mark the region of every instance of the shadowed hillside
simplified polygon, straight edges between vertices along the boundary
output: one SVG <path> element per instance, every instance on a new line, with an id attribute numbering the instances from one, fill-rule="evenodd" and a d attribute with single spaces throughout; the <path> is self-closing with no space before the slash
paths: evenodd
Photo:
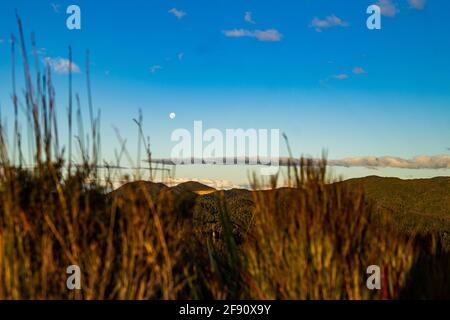
<path id="1" fill-rule="evenodd" d="M 372 201 L 378 211 L 386 211 L 390 212 L 395 223 L 402 231 L 439 232 L 445 237 L 450 237 L 450 177 L 439 177 L 428 179 L 420 179 L 404 180 L 396 178 L 386 178 L 374 176 L 364 178 L 352 179 L 342 182 L 354 188 L 362 187 L 368 200 Z"/>
<path id="2" fill-rule="evenodd" d="M 406 233 L 418 232 L 423 234 L 436 233 L 440 235 L 450 247 L 450 177 L 439 177 L 428 179 L 403 180 L 396 178 L 387 178 L 375 176 L 351 179 L 335 183 L 345 185 L 355 190 L 363 189 L 367 200 L 379 214 L 389 212 L 393 226 Z M 115 197 L 124 194 L 130 194 L 128 189 L 138 190 L 143 183 L 152 195 L 158 195 L 162 190 L 173 195 L 179 205 L 191 207 L 195 204 L 193 216 L 195 225 L 204 233 L 220 233 L 220 209 L 218 205 L 220 198 L 223 194 L 233 227 L 234 232 L 240 239 L 240 234 L 247 231 L 251 222 L 255 192 L 276 192 L 282 197 L 284 193 L 288 193 L 290 188 L 281 188 L 276 190 L 260 191 L 252 191 L 245 189 L 234 189 L 220 191 L 197 182 L 186 182 L 172 187 L 168 187 L 160 183 L 138 181 L 138 182 L 129 183 L 112 192 Z"/>
<path id="3" fill-rule="evenodd" d="M 185 192 L 192 192 L 199 195 L 207 194 L 216 191 L 214 188 L 210 187 L 198 182 L 192 181 L 187 182 L 181 183 L 171 188 L 172 192 L 174 192 L 174 194 Z"/>

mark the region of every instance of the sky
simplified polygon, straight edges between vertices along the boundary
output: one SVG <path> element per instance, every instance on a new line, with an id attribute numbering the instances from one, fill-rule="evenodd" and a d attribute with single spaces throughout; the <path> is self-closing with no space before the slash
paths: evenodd
<path id="1" fill-rule="evenodd" d="M 340 166 L 334 167 L 335 172 L 347 178 L 374 174 L 410 178 L 450 175 L 450 169 L 386 167 L 378 163 L 366 165 L 368 157 L 391 157 L 414 161 L 416 156 L 428 156 L 450 165 L 450 64 L 448 60 L 450 56 L 450 2 L 438 0 L 316 0 L 274 1 L 247 0 L 239 1 L 209 0 L 47 1 L 11 0 L 0 3 L 0 104 L 4 121 L 12 120 L 10 34 L 18 35 L 14 12 L 16 8 L 22 19 L 27 40 L 31 32 L 35 33 L 41 63 L 52 63 L 60 120 L 64 122 L 64 112 L 67 108 L 67 54 L 69 44 L 73 49 L 74 90 L 78 93 L 87 117 L 86 67 L 85 50 L 90 50 L 92 91 L 94 107 L 101 110 L 102 138 L 102 157 L 110 160 L 119 145 L 112 126 L 118 127 L 131 154 L 136 154 L 137 128 L 133 120 L 142 109 L 145 134 L 150 136 L 153 156 L 161 158 L 168 158 L 175 143 L 169 138 L 176 128 L 193 129 L 194 121 L 202 121 L 204 128 L 216 128 L 223 131 L 235 128 L 278 129 L 288 136 L 294 155 L 320 156 L 325 149 L 329 159 L 347 159 L 348 168 Z M 177 178 L 225 180 L 238 185 L 246 183 L 249 169 L 219 166 L 186 166 L 177 168 Z M 381 30 L 368 30 L 366 7 L 375 3 L 382 9 Z M 81 30 L 68 30 L 66 8 L 73 3 L 81 8 Z M 287 156 L 286 148 L 281 147 L 281 155 Z M 18 56 L 17 69 L 21 65 Z"/>

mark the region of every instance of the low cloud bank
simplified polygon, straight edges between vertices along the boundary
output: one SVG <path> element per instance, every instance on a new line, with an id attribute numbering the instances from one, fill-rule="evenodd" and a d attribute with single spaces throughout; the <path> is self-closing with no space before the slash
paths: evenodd
<path id="1" fill-rule="evenodd" d="M 329 161 L 330 165 L 336 166 L 353 167 L 357 166 L 362 167 L 390 167 L 394 168 L 417 169 L 450 169 L 450 155 L 442 155 L 428 156 L 422 155 L 424 156 L 418 156 L 411 159 L 405 159 L 397 157 L 392 157 L 388 156 L 382 157 L 355 157 Z"/>
<path id="2" fill-rule="evenodd" d="M 372 156 L 358 157 L 352 157 L 335 160 L 327 160 L 328 166 L 353 167 L 386 168 L 419 169 L 450 169 L 450 155 L 436 155 L 430 156 L 426 155 L 422 155 L 409 159 L 405 159 L 398 157 L 387 156 L 379 157 Z M 243 157 L 237 157 L 235 158 L 226 158 L 204 159 L 201 160 L 192 158 L 182 159 L 152 159 L 152 163 L 157 163 L 171 165 L 180 164 L 178 165 L 201 164 L 227 164 L 232 165 L 236 164 L 251 165 L 266 165 L 271 162 L 274 166 L 277 162 L 281 166 L 287 166 L 289 163 L 294 164 L 299 164 L 299 159 L 290 159 L 287 157 L 275 158 L 259 157 L 261 158 Z M 314 159 L 315 163 L 320 160 Z"/>

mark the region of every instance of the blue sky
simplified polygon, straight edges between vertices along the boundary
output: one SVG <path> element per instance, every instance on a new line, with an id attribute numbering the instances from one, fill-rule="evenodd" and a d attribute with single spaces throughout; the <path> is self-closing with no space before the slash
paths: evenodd
<path id="1" fill-rule="evenodd" d="M 67 58 L 67 46 L 72 45 L 74 52 L 74 62 L 81 71 L 74 75 L 74 85 L 86 109 L 84 53 L 87 48 L 91 52 L 94 107 L 102 109 L 103 149 L 105 157 L 111 157 L 113 148 L 119 146 L 110 126 L 116 125 L 128 140 L 130 152 L 134 153 L 137 131 L 132 119 L 142 108 L 146 134 L 151 135 L 153 153 L 161 157 L 169 157 L 171 147 L 170 134 L 176 128 L 192 129 L 194 120 L 201 120 L 207 128 L 277 128 L 288 135 L 295 154 L 318 156 L 326 148 L 330 159 L 363 156 L 393 156 L 408 159 L 416 156 L 449 154 L 450 141 L 450 42 L 447 37 L 450 32 L 450 5 L 449 1 L 394 0 L 350 1 L 346 0 L 244 1 L 200 0 L 170 1 L 166 0 L 90 1 L 12 1 L 0 3 L 0 101 L 3 114 L 11 119 L 9 34 L 17 31 L 13 8 L 19 9 L 27 35 L 34 30 L 43 60 L 46 56 L 55 60 Z M 415 177 L 449 174 L 447 170 L 425 170 L 387 169 L 382 172 L 358 168 L 340 169 L 347 176 L 380 174 Z M 206 169 L 182 168 L 183 174 L 189 177 L 201 175 L 228 178 L 242 183 L 242 173 L 229 173 L 229 169 Z M 368 30 L 366 26 L 366 7 L 377 2 L 382 8 L 382 30 Z M 81 9 L 81 30 L 67 30 L 65 9 L 71 4 L 77 4 Z M 59 109 L 66 110 L 67 75 L 54 69 Z M 169 112 L 176 112 L 176 119 L 168 119 Z"/>

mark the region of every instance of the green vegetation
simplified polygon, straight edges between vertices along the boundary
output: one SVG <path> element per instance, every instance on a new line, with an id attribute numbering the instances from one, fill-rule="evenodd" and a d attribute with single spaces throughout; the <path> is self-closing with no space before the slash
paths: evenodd
<path id="1" fill-rule="evenodd" d="M 366 197 L 374 203 L 379 212 L 388 211 L 392 217 L 395 224 L 401 231 L 409 233 L 419 232 L 424 234 L 431 233 L 438 233 L 450 243 L 450 177 L 438 177 L 430 179 L 421 179 L 403 180 L 396 178 L 384 178 L 373 176 L 364 178 L 347 180 L 344 183 L 354 188 L 361 187 L 365 190 Z"/>

